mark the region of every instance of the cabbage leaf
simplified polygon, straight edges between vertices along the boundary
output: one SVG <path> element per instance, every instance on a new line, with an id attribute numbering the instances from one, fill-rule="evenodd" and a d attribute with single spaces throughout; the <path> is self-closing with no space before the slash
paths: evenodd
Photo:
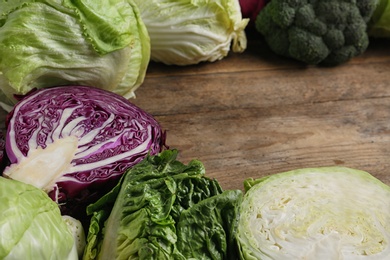
<path id="1" fill-rule="evenodd" d="M 0 210 L 1 214 L 0 223 L 0 259 L 6 260 L 15 259 L 35 260 L 56 259 L 72 259 L 77 260 L 78 258 L 74 237 L 61 215 L 57 204 L 53 201 L 41 190 L 31 185 L 2 177 L 0 177 Z"/>
<path id="2" fill-rule="evenodd" d="M 215 0 L 211 1 L 207 0 L 151 0 L 147 1 L 139 0 L 134 0 L 139 8 L 142 19 L 149 33 L 151 42 L 151 60 L 171 65 L 189 65 L 207 61 L 211 62 L 219 60 L 225 57 L 231 51 L 240 53 L 246 49 L 247 43 L 245 29 L 250 19 L 242 19 L 239 1 L 233 0 Z"/>
<path id="3" fill-rule="evenodd" d="M 83 259 L 221 259 L 237 259 L 237 251 L 234 233 L 238 219 L 238 206 L 243 193 L 238 190 L 223 191 L 217 181 L 204 177 L 205 168 L 200 161 L 192 160 L 186 165 L 176 160 L 177 150 L 166 150 L 157 155 L 148 157 L 125 173 L 117 186 L 98 201 L 87 208 L 88 213 L 92 215 L 91 223 L 87 238 L 87 244 Z"/>
<path id="4" fill-rule="evenodd" d="M 27 0 L 9 1 L 1 0 L 0 5 L 0 89 L 8 100 L 0 100 L 9 104 L 16 104 L 15 95 L 24 95 L 33 89 L 59 85 L 71 85 L 75 84 L 93 86 L 112 91 L 127 98 L 133 97 L 136 89 L 142 84 L 150 57 L 150 40 L 146 29 L 132 0 L 122 1 L 117 0 L 103 1 L 82 0 L 78 1 L 66 0 Z"/>

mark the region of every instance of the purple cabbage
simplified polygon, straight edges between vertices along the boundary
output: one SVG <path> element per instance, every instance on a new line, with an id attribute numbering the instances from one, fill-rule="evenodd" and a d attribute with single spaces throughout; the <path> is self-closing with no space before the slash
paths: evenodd
<path id="1" fill-rule="evenodd" d="M 114 186 L 125 171 L 145 158 L 147 154 L 157 154 L 164 148 L 165 134 L 156 120 L 150 115 L 121 96 L 107 91 L 92 87 L 81 86 L 59 87 L 42 89 L 30 94 L 17 103 L 9 115 L 6 138 L 6 153 L 11 164 L 5 170 L 3 174 L 11 178 L 17 179 L 37 186 L 47 191 L 51 198 L 61 205 L 62 213 L 78 217 L 77 212 L 84 209 L 86 205 L 95 201 Z"/>
<path id="2" fill-rule="evenodd" d="M 4 171 L 3 170 L 6 165 L 7 159 L 5 153 L 5 136 L 3 130 L 0 130 L 0 171 Z"/>

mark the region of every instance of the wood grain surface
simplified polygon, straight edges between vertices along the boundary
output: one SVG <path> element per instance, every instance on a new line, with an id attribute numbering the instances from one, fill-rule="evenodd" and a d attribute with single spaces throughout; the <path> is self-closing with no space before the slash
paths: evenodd
<path id="1" fill-rule="evenodd" d="M 232 54 L 220 61 L 181 67 L 150 63 L 144 83 L 136 92 L 137 97 L 131 101 L 154 116 L 167 132 L 167 146 L 179 149 L 179 159 L 187 164 L 192 159 L 200 159 L 206 167 L 206 175 L 217 179 L 225 189 L 243 189 L 243 181 L 248 178 L 257 178 L 276 173 L 301 168 L 339 165 L 367 171 L 390 186 L 390 40 L 372 40 L 368 49 L 364 54 L 342 65 L 335 67 L 308 66 L 273 54 L 262 41 L 252 34 L 248 34 L 249 41 L 247 50 L 240 54 Z M 0 117 L 5 121 L 5 112 L 1 111 Z"/>
<path id="2" fill-rule="evenodd" d="M 367 51 L 349 62 L 336 67 L 307 66 L 298 62 L 277 56 L 270 51 L 263 42 L 254 35 L 248 34 L 249 41 L 247 50 L 240 54 L 232 54 L 220 61 L 183 67 L 151 63 L 143 84 L 136 92 L 137 97 L 131 101 L 153 115 L 167 132 L 167 146 L 179 149 L 179 159 L 186 163 L 192 159 L 200 159 L 206 167 L 206 175 L 217 179 L 225 189 L 243 189 L 243 181 L 248 178 L 257 178 L 271 174 L 301 168 L 339 165 L 367 171 L 390 186 L 390 40 L 372 40 Z"/>

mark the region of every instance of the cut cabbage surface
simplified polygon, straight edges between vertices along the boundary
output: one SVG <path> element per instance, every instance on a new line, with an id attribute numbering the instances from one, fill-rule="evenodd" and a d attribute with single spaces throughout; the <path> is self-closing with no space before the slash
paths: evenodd
<path id="1" fill-rule="evenodd" d="M 348 259 L 352 260 L 365 259 L 376 260 L 390 259 L 390 187 L 368 173 L 363 171 L 342 167 L 323 167 L 302 169 L 286 172 L 265 177 L 257 180 L 249 179 L 244 182 L 246 192 L 241 209 L 241 215 L 238 227 L 238 239 L 242 259 L 312 259 L 319 260 Z"/>

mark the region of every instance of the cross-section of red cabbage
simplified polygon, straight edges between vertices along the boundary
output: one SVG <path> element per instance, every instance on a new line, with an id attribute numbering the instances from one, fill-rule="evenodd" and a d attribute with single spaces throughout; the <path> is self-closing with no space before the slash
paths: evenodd
<path id="1" fill-rule="evenodd" d="M 145 158 L 148 153 L 157 154 L 162 150 L 165 139 L 165 135 L 157 121 L 149 114 L 119 95 L 103 90 L 91 87 L 81 86 L 66 86 L 41 89 L 23 98 L 11 111 L 8 123 L 6 141 L 6 153 L 11 164 L 6 168 L 3 174 L 8 177 L 32 184 L 48 192 L 51 197 L 61 205 L 63 213 L 75 216 L 79 210 L 83 210 L 84 206 L 94 201 L 113 187 L 127 168 L 131 167 Z"/>

